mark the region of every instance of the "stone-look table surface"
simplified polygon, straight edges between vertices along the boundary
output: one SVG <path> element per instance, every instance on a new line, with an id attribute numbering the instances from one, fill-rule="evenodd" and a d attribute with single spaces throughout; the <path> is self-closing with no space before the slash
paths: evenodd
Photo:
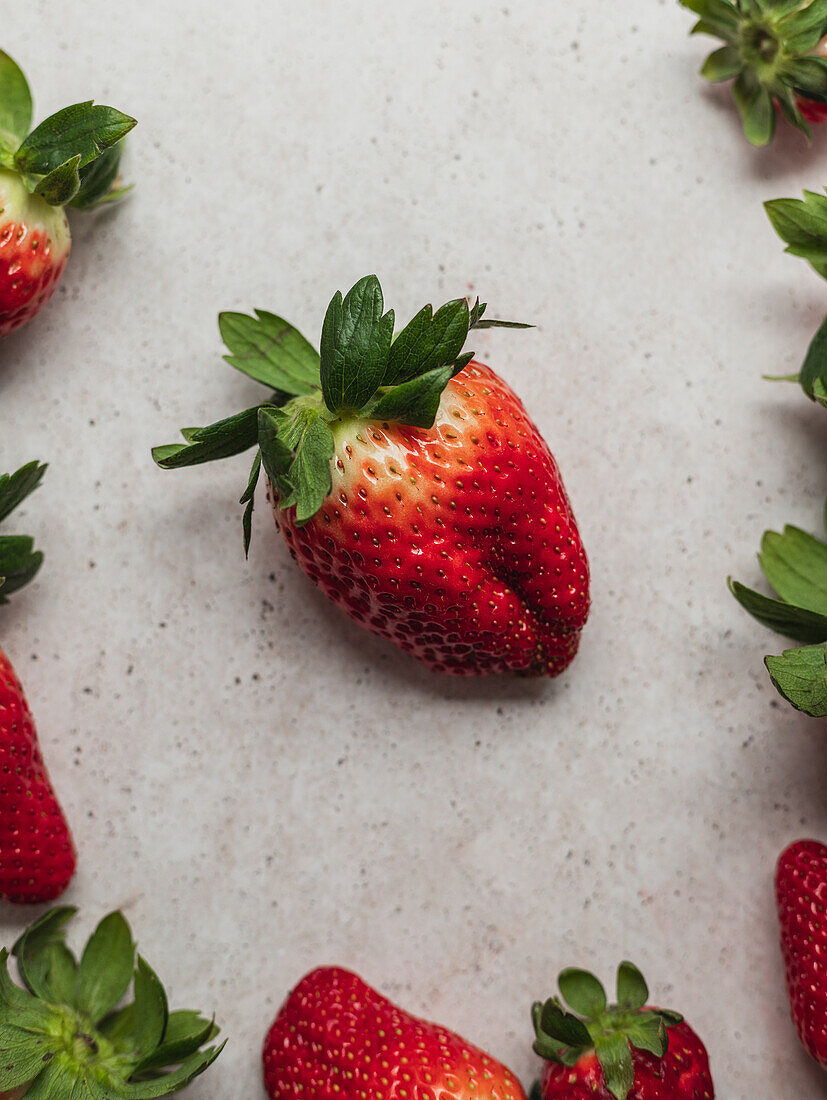
<path id="1" fill-rule="evenodd" d="M 528 1084 L 535 1070 L 527 1011 L 566 964 L 592 964 L 607 977 L 624 956 L 644 967 L 657 1000 L 683 1010 L 708 1042 L 720 1096 L 827 1096 L 824 1079 L 799 1048 L 788 1020 L 770 880 L 778 852 L 800 833 L 827 837 L 825 727 L 788 709 L 769 685 L 760 658 L 780 643 L 746 616 L 725 590 L 727 573 L 755 583 L 761 531 L 790 521 L 817 532 L 825 489 L 824 416 L 793 387 L 762 382 L 761 374 L 794 371 L 827 303 L 824 287 L 802 262 L 784 256 L 760 202 L 825 183 L 826 132 L 811 145 L 785 130 L 768 152 L 745 144 L 726 95 L 695 78 L 707 43 L 686 37 L 692 19 L 672 2 L 375 3 L 151 0 L 125 8 L 88 0 L 68 19 L 65 4 L 28 0 L 5 21 L 3 44 L 29 73 L 39 116 L 90 95 L 138 116 L 126 167 L 138 186 L 126 205 L 91 219 L 74 218 L 75 249 L 57 298 L 39 320 L 0 348 L 3 469 L 37 456 L 51 464 L 44 485 L 19 513 L 14 528 L 35 533 L 48 558 L 37 582 L 2 612 L 2 640 L 24 677 L 47 757 L 80 846 L 80 870 L 66 900 L 82 907 L 84 934 L 105 911 L 120 905 L 177 1004 L 214 1010 L 231 1042 L 212 1073 L 189 1090 L 193 1100 L 260 1096 L 259 1045 L 288 988 L 316 963 L 344 963 L 413 1010 L 449 1024 L 511 1064 Z M 261 488 L 251 555 L 243 562 L 238 505 L 247 459 L 168 474 L 153 467 L 148 448 L 252 402 L 260 389 L 222 363 L 216 312 L 258 306 L 285 314 L 315 340 L 329 296 L 374 269 L 402 318 L 427 301 L 480 292 L 498 314 L 536 321 L 534 332 L 480 334 L 475 346 L 520 392 L 560 460 L 592 562 L 594 607 L 577 661 L 558 682 L 460 682 L 435 676 L 347 621 L 298 574 L 273 528 Z M 0 934 L 7 945 L 36 911 L 2 908 Z"/>

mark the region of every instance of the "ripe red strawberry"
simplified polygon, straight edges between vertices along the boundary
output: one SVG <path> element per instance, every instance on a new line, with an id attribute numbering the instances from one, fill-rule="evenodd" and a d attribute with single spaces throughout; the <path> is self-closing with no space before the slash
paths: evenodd
<path id="1" fill-rule="evenodd" d="M 703 77 L 715 83 L 734 79 L 733 94 L 748 140 L 757 145 L 765 145 L 773 138 L 777 112 L 809 136 L 809 122 L 820 123 L 827 117 L 827 59 L 825 55 L 825 37 L 827 33 L 827 12 L 822 0 L 772 0 L 755 3 L 750 0 L 679 0 L 682 4 L 700 17 L 692 32 L 710 34 L 725 43 L 708 57 L 701 71 Z"/>
<path id="2" fill-rule="evenodd" d="M 336 1097 L 340 1100 L 381 1100 L 526 1100 L 521 1086 L 512 1072 L 483 1051 L 439 1025 L 409 1015 L 345 969 L 325 967 L 313 971 L 304 977 L 283 1004 L 266 1038 L 263 1053 L 265 1087 L 270 1100 L 306 1100 Z"/>
<path id="3" fill-rule="evenodd" d="M 33 720 L 20 683 L 5 653 L 0 648 L 0 899 L 21 903 L 37 903 L 54 899 L 67 888 L 75 869 L 75 853 L 70 833 L 44 765 Z M 31 579 L 40 567 L 42 554 L 33 550 L 32 540 L 25 536 L 3 536 L 0 540 L 0 603 L 7 603 L 7 596 Z M 12 475 L 0 475 L 0 521 L 39 484 L 46 468 L 33 461 Z"/>
<path id="4" fill-rule="evenodd" d="M 231 364 L 275 390 L 271 401 L 208 427 L 183 431 L 187 443 L 156 448 L 153 455 L 161 467 L 172 468 L 225 457 L 259 444 L 244 502 L 245 548 L 249 542 L 253 493 L 262 462 L 272 487 L 277 521 L 293 556 L 307 576 L 360 625 L 398 645 L 436 671 L 460 675 L 512 672 L 557 676 L 574 657 L 589 608 L 587 560 L 557 465 L 540 433 L 507 383 L 462 350 L 470 328 L 511 323 L 483 320 L 484 306 L 451 301 L 434 315 L 428 305 L 393 339 L 394 312 L 384 313 L 379 282 L 371 275 L 331 303 L 323 326 L 320 357 L 295 329 L 273 314 L 223 314 L 219 321 Z"/>
<path id="5" fill-rule="evenodd" d="M 827 978 L 823 961 L 827 952 L 827 917 L 824 912 L 827 895 L 827 846 L 812 840 L 800 840 L 789 846 L 779 858 L 776 873 L 776 896 L 781 935 L 781 944 L 792 1016 L 800 1040 L 812 1056 L 823 1068 L 827 1069 Z"/>
<path id="6" fill-rule="evenodd" d="M 0 51 L 0 336 L 5 336 L 34 317 L 53 294 L 64 270 L 70 247 L 70 233 L 64 207 L 84 209 L 115 201 L 127 191 L 117 183 L 122 139 L 135 124 L 135 120 L 112 108 L 85 103 L 76 104 L 56 113 L 31 132 L 32 98 L 23 73 L 9 56 Z"/>
<path id="7" fill-rule="evenodd" d="M 533 1006 L 532 1013 L 536 1038 L 534 1050 L 546 1060 L 540 1079 L 541 1100 L 668 1100 L 712 1100 L 714 1093 L 707 1053 L 701 1040 L 677 1013 L 647 1006 L 648 988 L 639 970 L 626 961 L 618 968 L 616 1005 L 608 1005 L 604 987 L 590 972 L 573 969 L 563 971 L 558 978 L 562 997 L 578 1015 L 568 1012 L 558 996 Z"/>

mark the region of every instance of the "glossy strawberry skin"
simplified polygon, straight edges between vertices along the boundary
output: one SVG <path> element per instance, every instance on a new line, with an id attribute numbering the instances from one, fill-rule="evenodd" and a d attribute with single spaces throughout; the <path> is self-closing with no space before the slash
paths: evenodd
<path id="1" fill-rule="evenodd" d="M 34 904 L 55 899 L 67 888 L 75 870 L 76 858 L 71 836 L 42 759 L 34 723 L 21 686 L 6 655 L 0 649 L 0 899 L 20 903 Z"/>
<path id="2" fill-rule="evenodd" d="M 426 430 L 395 424 L 360 421 L 333 423 L 337 446 L 331 494 L 309 524 L 296 526 L 292 512 L 276 511 L 277 522 L 296 561 L 311 580 L 363 627 L 399 646 L 435 671 L 463 676 L 510 672 L 555 676 L 574 658 L 589 608 L 589 566 L 557 465 L 548 447 L 513 391 L 488 367 L 473 361 L 447 385 L 434 428 Z"/>
<path id="3" fill-rule="evenodd" d="M 271 1100 L 501 1100 L 526 1100 L 521 1085 L 509 1070 L 487 1054 L 441 1026 L 414 1017 L 400 1009 L 363 982 L 357 975 L 342 969 L 326 967 L 308 973 L 287 998 L 267 1036 L 263 1053 L 265 1087 Z"/>
<path id="4" fill-rule="evenodd" d="M 0 337 L 7 335 L 35 317 L 53 295 L 63 273 L 70 250 L 70 237 L 68 223 L 62 209 L 51 207 L 37 196 L 30 195 L 17 173 L 0 169 Z"/>
<path id="5" fill-rule="evenodd" d="M 827 901 L 827 846 L 812 840 L 800 840 L 789 846 L 779 858 L 776 873 L 776 897 L 781 936 L 781 946 L 793 1021 L 802 1044 L 822 1067 L 827 1069 L 827 977 L 824 961 L 827 956 L 827 917 L 824 912 Z"/>
<path id="6" fill-rule="evenodd" d="M 661 1059 L 632 1047 L 634 1083 L 627 1100 L 714 1100 L 714 1090 L 705 1047 L 695 1032 L 684 1022 L 668 1028 L 669 1047 L 665 1056 Z M 540 1082 L 542 1100 L 615 1100 L 606 1087 L 603 1071 L 593 1050 L 571 1067 L 545 1061 Z"/>

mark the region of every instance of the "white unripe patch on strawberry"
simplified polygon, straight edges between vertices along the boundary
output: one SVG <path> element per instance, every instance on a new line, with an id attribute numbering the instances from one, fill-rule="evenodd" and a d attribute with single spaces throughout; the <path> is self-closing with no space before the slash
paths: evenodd
<path id="1" fill-rule="evenodd" d="M 24 225 L 34 244 L 38 236 L 47 238 L 52 262 L 58 262 L 69 251 L 71 240 L 69 224 L 63 207 L 53 207 L 38 195 L 29 193 L 20 175 L 16 172 L 0 168 L 0 237 L 7 224 Z"/>

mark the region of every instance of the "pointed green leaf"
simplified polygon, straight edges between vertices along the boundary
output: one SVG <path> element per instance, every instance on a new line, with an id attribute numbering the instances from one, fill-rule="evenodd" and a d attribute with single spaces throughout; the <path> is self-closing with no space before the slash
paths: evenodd
<path id="1" fill-rule="evenodd" d="M 552 1039 L 540 1033 L 533 1043 L 532 1048 L 537 1055 L 547 1061 L 563 1064 L 562 1054 L 564 1049 L 559 1042 Z"/>
<path id="2" fill-rule="evenodd" d="M 597 1017 L 606 1010 L 607 998 L 603 985 L 594 975 L 587 971 L 575 968 L 568 968 L 561 972 L 558 979 L 559 988 L 564 999 L 575 1012 L 589 1019 Z"/>
<path id="3" fill-rule="evenodd" d="M 123 145 L 119 144 L 108 148 L 98 157 L 80 170 L 80 187 L 70 204 L 74 208 L 86 210 L 118 200 L 131 190 L 131 186 L 119 187 L 118 183 Z"/>
<path id="4" fill-rule="evenodd" d="M 62 206 L 70 202 L 77 194 L 80 188 L 81 181 L 79 171 L 81 155 L 77 154 L 40 179 L 34 189 L 34 193 L 38 195 L 48 203 L 55 206 Z"/>
<path id="5" fill-rule="evenodd" d="M 622 1033 L 615 1033 L 599 1038 L 595 1044 L 595 1051 L 603 1071 L 607 1088 L 616 1100 L 625 1100 L 634 1085 L 634 1070 L 632 1056 L 628 1041 Z"/>
<path id="6" fill-rule="evenodd" d="M 32 98 L 26 79 L 19 67 L 9 55 L 0 50 L 0 130 L 5 131 L 20 142 L 24 139 L 31 125 L 32 111 Z"/>
<path id="7" fill-rule="evenodd" d="M 617 1000 L 619 1005 L 635 1010 L 642 1008 L 646 1004 L 649 995 L 647 985 L 639 969 L 631 962 L 623 961 L 618 968 L 617 979 Z"/>
<path id="8" fill-rule="evenodd" d="M 134 966 L 135 948 L 129 926 L 120 912 L 113 912 L 103 919 L 89 940 L 83 953 L 78 971 L 75 1002 L 78 1008 L 96 1022 L 113 1009 L 129 988 Z"/>
<path id="9" fill-rule="evenodd" d="M 827 382 L 827 316 L 810 343 L 799 377 L 800 384 L 805 393 L 813 399 L 816 395 L 815 390 L 817 385 L 824 387 Z"/>
<path id="10" fill-rule="evenodd" d="M 457 299 L 443 306 L 433 315 L 431 305 L 425 306 L 397 336 L 390 349 L 383 385 L 395 385 L 453 363 L 461 352 L 469 331 L 469 311 L 466 299 Z"/>
<path id="11" fill-rule="evenodd" d="M 179 1068 L 152 1081 L 129 1083 L 117 1094 L 125 1100 L 148 1100 L 178 1092 L 206 1070 L 215 1060 L 224 1048 L 226 1042 L 215 1048 L 210 1048 L 203 1052 L 194 1054 L 184 1061 Z"/>
<path id="12" fill-rule="evenodd" d="M 35 996 L 50 1003 L 72 1005 L 74 997 L 77 968 L 77 963 L 73 955 L 64 942 L 64 926 L 76 913 L 76 907 L 64 906 L 51 909 L 30 925 L 14 945 L 13 953 L 17 960 L 20 976 L 26 987 Z"/>
<path id="13" fill-rule="evenodd" d="M 742 16 L 728 0 L 680 0 L 682 6 L 700 16 L 700 20 L 695 26 L 692 33 L 703 33 L 715 36 L 733 44 L 737 43 Z"/>
<path id="14" fill-rule="evenodd" d="M 246 489 L 239 502 L 246 505 L 242 520 L 245 557 L 248 556 L 251 538 L 255 491 L 260 473 L 262 458 L 260 448 L 256 453 L 251 469 Z"/>
<path id="15" fill-rule="evenodd" d="M 788 638 L 806 644 L 818 643 L 827 641 L 827 617 L 763 595 L 748 588 L 730 578 L 728 582 L 732 593 L 745 610 L 766 627 Z"/>
<path id="16" fill-rule="evenodd" d="M 800 58 L 786 62 L 783 71 L 783 75 L 797 93 L 817 102 L 827 102 L 827 59 L 813 56 Z"/>
<path id="17" fill-rule="evenodd" d="M 821 275 L 827 260 L 827 197 L 813 192 L 805 192 L 805 200 L 785 199 L 771 200 L 765 203 L 765 209 L 776 232 L 787 245 L 786 252 L 806 258 Z"/>
<path id="18" fill-rule="evenodd" d="M 203 1044 L 215 1038 L 219 1032 L 213 1021 L 204 1019 L 198 1012 L 179 1010 L 170 1014 L 163 1039 L 159 1046 L 141 1062 L 136 1071 L 142 1073 L 148 1070 L 164 1068 L 180 1064 L 199 1050 Z"/>
<path id="19" fill-rule="evenodd" d="M 293 449 L 284 441 L 281 435 L 282 419 L 277 410 L 262 406 L 258 413 L 258 439 L 261 457 L 265 472 L 271 483 L 278 488 L 278 492 L 284 492 L 282 486 L 294 459 Z"/>
<path id="20" fill-rule="evenodd" d="M 558 1040 L 565 1045 L 575 1047 L 590 1047 L 592 1043 L 590 1034 L 584 1023 L 572 1014 L 565 1011 L 556 999 L 552 998 L 544 1002 L 540 1022 L 541 1032 L 547 1037 Z"/>
<path id="21" fill-rule="evenodd" d="M 48 465 L 33 461 L 20 468 L 14 473 L 0 475 L 0 522 L 4 519 L 31 493 L 39 486 Z"/>
<path id="22" fill-rule="evenodd" d="M 0 536 L 0 603 L 5 603 L 7 596 L 18 590 L 31 581 L 38 571 L 43 561 L 43 553 L 33 549 L 34 543 L 29 536 Z"/>
<path id="23" fill-rule="evenodd" d="M 775 688 L 796 708 L 814 717 L 827 717 L 827 652 L 824 646 L 809 646 L 785 651 L 779 656 L 769 656 L 765 658 L 765 663 Z"/>
<path id="24" fill-rule="evenodd" d="M 453 367 L 449 365 L 436 369 L 395 386 L 387 392 L 378 395 L 374 402 L 369 403 L 363 412 L 367 418 L 378 421 L 394 421 L 421 428 L 427 429 L 432 427 L 436 418 L 442 394 L 453 374 Z"/>
<path id="25" fill-rule="evenodd" d="M 662 1017 L 656 1014 L 645 1014 L 637 1017 L 624 1028 L 625 1034 L 632 1045 L 638 1049 L 645 1051 L 658 1058 L 663 1058 L 668 1048 L 668 1036 L 666 1026 Z"/>
<path id="26" fill-rule="evenodd" d="M 36 174 L 47 174 L 74 156 L 80 155 L 80 167 L 87 165 L 124 137 L 136 124 L 136 120 L 113 108 L 86 101 L 66 108 L 47 119 L 28 135 L 16 153 L 15 162 L 21 170 Z"/>
<path id="27" fill-rule="evenodd" d="M 701 70 L 701 75 L 710 82 L 720 82 L 732 79 L 740 73 L 744 65 L 739 49 L 735 46 L 727 45 L 715 51 L 708 56 Z"/>
<path id="28" fill-rule="evenodd" d="M 784 601 L 816 613 L 820 616 L 827 616 L 827 544 L 795 526 L 786 525 L 782 533 L 770 531 L 764 532 L 759 560 L 766 577 Z"/>
<path id="29" fill-rule="evenodd" d="M 320 417 L 316 417 L 303 433 L 297 447 L 294 460 L 290 467 L 288 476 L 294 492 L 279 504 L 281 508 L 296 507 L 295 517 L 297 525 L 301 525 L 310 520 L 320 508 L 332 488 L 331 462 L 335 449 L 334 437 L 327 423 Z"/>
<path id="30" fill-rule="evenodd" d="M 234 312 L 224 312 L 219 315 L 219 326 L 222 338 L 230 353 L 223 358 L 233 367 L 252 378 L 286 395 L 296 396 L 310 394 L 320 386 L 320 362 L 318 353 L 296 328 L 280 317 L 262 310 L 255 310 L 256 317 Z"/>
<path id="31" fill-rule="evenodd" d="M 199 464 L 229 457 L 247 450 L 257 442 L 258 432 L 258 413 L 261 406 L 255 406 L 203 428 L 186 429 L 185 434 L 186 443 L 159 446 L 152 449 L 153 460 L 164 470 Z"/>
<path id="32" fill-rule="evenodd" d="M 374 274 L 360 279 L 344 298 L 337 291 L 328 308 L 322 330 L 320 375 L 325 403 L 331 412 L 357 411 L 373 396 L 386 373 L 394 326 L 393 310 L 383 315 L 383 296 L 379 282 Z"/>
<path id="33" fill-rule="evenodd" d="M 757 147 L 768 144 L 774 134 L 776 117 L 772 96 L 766 88 L 760 84 L 750 70 L 746 70 L 737 77 L 733 86 L 733 96 L 741 116 L 744 132 L 748 140 Z"/>
<path id="34" fill-rule="evenodd" d="M 119 1036 L 121 1043 L 130 1051 L 133 1068 L 137 1067 L 154 1053 L 161 1042 L 166 1028 L 169 1013 L 166 995 L 163 987 L 157 976 L 143 958 L 139 956 L 134 977 L 134 1000 L 130 1034 Z"/>

